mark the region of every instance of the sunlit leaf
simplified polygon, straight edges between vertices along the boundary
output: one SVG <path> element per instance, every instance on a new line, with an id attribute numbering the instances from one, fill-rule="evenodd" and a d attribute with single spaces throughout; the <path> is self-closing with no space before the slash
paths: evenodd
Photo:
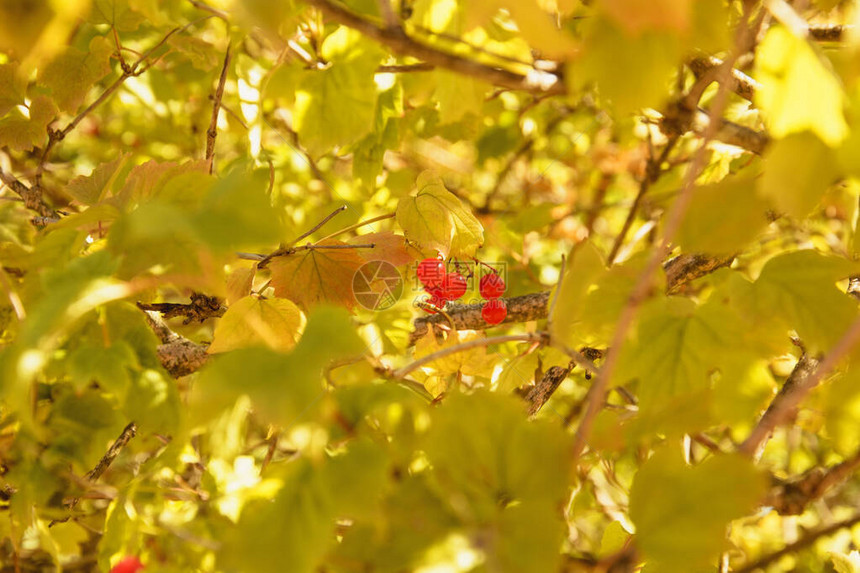
<path id="1" fill-rule="evenodd" d="M 372 78 L 372 72 L 380 62 L 381 54 L 376 46 L 363 39 L 357 32 L 341 27 L 323 42 L 322 49 L 324 55 L 331 64 L 327 69 L 305 71 L 296 93 L 295 118 L 295 128 L 300 140 L 313 155 L 321 155 L 336 146 L 345 146 L 357 140 L 370 131 L 373 125 L 377 96 L 377 90 Z"/>
<path id="2" fill-rule="evenodd" d="M 215 329 L 213 341 L 208 349 L 209 353 L 219 353 L 260 344 L 282 351 L 289 350 L 294 347 L 300 336 L 305 322 L 304 316 L 294 303 L 285 299 L 265 299 L 257 297 L 247 296 L 230 305 L 227 311 L 220 319 Z"/>
<path id="3" fill-rule="evenodd" d="M 809 130 L 830 147 L 835 147 L 846 137 L 848 130 L 843 113 L 844 93 L 836 77 L 824 64 L 821 57 L 806 40 L 798 37 L 783 26 L 772 26 L 757 50 L 755 76 L 762 86 L 755 91 L 755 101 L 762 110 L 771 135 L 778 137 Z"/>
<path id="4" fill-rule="evenodd" d="M 446 256 L 459 257 L 472 255 L 483 243 L 483 226 L 455 195 L 449 192 L 440 178 L 428 171 L 421 174 L 416 183 L 418 190 L 417 195 L 401 198 L 397 208 L 397 221 L 404 230 L 406 237 L 426 249 L 434 249 Z"/>

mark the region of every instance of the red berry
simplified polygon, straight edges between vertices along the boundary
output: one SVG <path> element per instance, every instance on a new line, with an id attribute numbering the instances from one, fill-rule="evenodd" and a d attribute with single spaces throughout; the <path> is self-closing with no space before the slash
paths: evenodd
<path id="1" fill-rule="evenodd" d="M 501 323 L 506 318 L 507 312 L 505 301 L 502 299 L 498 298 L 496 299 L 492 299 L 485 302 L 482 309 L 482 317 L 488 324 L 493 325 Z"/>
<path id="2" fill-rule="evenodd" d="M 438 259 L 432 258 L 428 258 L 423 260 L 418 264 L 416 273 L 418 279 L 427 289 L 441 287 L 446 275 L 444 262 Z"/>
<path id="3" fill-rule="evenodd" d="M 459 272 L 453 272 L 446 275 L 443 284 L 440 296 L 445 299 L 453 301 L 462 297 L 465 293 L 467 289 L 467 281 Z"/>
<path id="4" fill-rule="evenodd" d="M 110 571 L 110 573 L 135 573 L 145 567 L 138 558 L 134 556 L 128 556 L 119 561 Z"/>
<path id="5" fill-rule="evenodd" d="M 480 295 L 486 299 L 493 299 L 501 297 L 505 293 L 506 285 L 504 279 L 499 275 L 495 273 L 490 273 L 481 277 L 479 284 Z"/>

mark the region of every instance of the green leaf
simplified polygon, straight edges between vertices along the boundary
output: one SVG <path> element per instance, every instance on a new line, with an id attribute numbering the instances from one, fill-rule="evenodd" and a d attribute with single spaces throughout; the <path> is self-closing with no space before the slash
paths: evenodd
<path id="1" fill-rule="evenodd" d="M 106 24 L 120 31 L 133 31 L 137 29 L 144 19 L 142 15 L 134 11 L 130 6 L 129 0 L 94 0 L 90 17 L 90 21 L 94 24 Z"/>
<path id="2" fill-rule="evenodd" d="M 174 35 L 167 41 L 170 45 L 188 58 L 194 68 L 203 71 L 210 71 L 220 66 L 223 59 L 223 54 L 218 52 L 213 44 L 194 36 Z"/>
<path id="3" fill-rule="evenodd" d="M 57 109 L 52 100 L 46 96 L 40 95 L 33 98 L 29 106 L 29 117 L 25 116 L 18 109 L 14 109 L 0 120 L 0 147 L 7 146 L 16 151 L 28 151 L 35 147 L 43 145 L 47 139 L 47 127 L 56 117 Z"/>
<path id="4" fill-rule="evenodd" d="M 157 433 L 167 436 L 174 436 L 182 426 L 184 408 L 179 396 L 175 381 L 170 378 L 164 370 L 153 370 L 149 369 L 143 371 L 133 379 L 127 393 L 123 409 L 127 419 L 136 421 L 142 434 Z"/>
<path id="5" fill-rule="evenodd" d="M 757 315 L 764 317 L 768 316 L 781 318 L 789 328 L 796 330 L 799 336 L 813 353 L 831 348 L 843 335 L 858 313 L 856 302 L 835 286 L 836 282 L 860 271 L 858 263 L 834 256 L 828 256 L 809 249 L 778 255 L 768 261 L 754 285 L 753 293 L 757 304 Z"/>
<path id="6" fill-rule="evenodd" d="M 217 181 L 203 198 L 200 207 L 194 214 L 192 221 L 200 238 L 211 248 L 221 251 L 230 251 L 251 248 L 276 242 L 281 237 L 281 227 L 275 211 L 266 192 L 268 174 L 261 171 L 248 173 L 240 169 L 234 169 L 225 177 Z"/>
<path id="7" fill-rule="evenodd" d="M 549 317 L 551 338 L 573 348 L 589 341 L 589 329 L 584 327 L 582 323 L 589 311 L 586 301 L 587 296 L 598 282 L 606 275 L 605 258 L 589 240 L 579 245 L 572 250 L 565 266 L 565 272 L 559 288 L 551 294 L 555 300 L 553 309 Z"/>
<path id="8" fill-rule="evenodd" d="M 855 454 L 860 446 L 860 436 L 857 431 L 857 422 L 860 411 L 860 377 L 855 367 L 850 369 L 844 374 L 829 382 L 823 389 L 825 395 L 823 416 L 827 434 L 834 444 L 836 451 L 847 456 Z"/>
<path id="9" fill-rule="evenodd" d="M 758 190 L 761 195 L 773 203 L 775 207 L 793 217 L 802 218 L 807 216 L 817 205 L 828 188 L 837 177 L 835 153 L 814 135 L 808 132 L 803 132 L 790 135 L 771 144 L 765 153 L 763 161 L 765 166 L 764 174 L 760 180 Z"/>
<path id="10" fill-rule="evenodd" d="M 684 217 L 678 234 L 677 241 L 684 251 L 715 254 L 732 254 L 741 250 L 761 232 L 768 223 L 765 214 L 768 204 L 755 194 L 755 178 L 730 177 L 720 182 L 695 189 L 692 200 Z"/>
<path id="11" fill-rule="evenodd" d="M 638 393 L 644 429 L 676 433 L 704 429 L 710 423 L 712 402 L 713 373 L 719 370 L 726 394 L 741 393 L 748 372 L 756 362 L 769 356 L 770 348 L 747 334 L 745 322 L 738 313 L 716 301 L 698 307 L 690 299 L 672 297 L 652 302 L 643 308 L 634 338 L 622 348 L 616 381 L 622 383 L 633 378 L 639 379 Z M 697 414 L 693 418 L 687 415 L 691 410 L 690 405 L 695 405 Z M 685 408 L 677 408 L 680 403 L 688 404 Z"/>
<path id="12" fill-rule="evenodd" d="M 472 113 L 480 117 L 487 92 L 491 89 L 490 85 L 477 79 L 438 68 L 434 73 L 435 92 L 434 97 L 439 106 L 440 124 L 454 123 L 460 120 L 466 115 Z"/>
<path id="13" fill-rule="evenodd" d="M 751 461 L 736 455 L 718 455 L 694 467 L 686 467 L 679 452 L 667 448 L 658 452 L 642 466 L 635 478 L 630 494 L 630 516 L 636 527 L 636 543 L 648 563 L 658 565 L 669 571 L 688 571 L 707 566 L 727 543 L 725 539 L 726 528 L 732 520 L 742 517 L 752 510 L 765 492 L 765 480 Z"/>
<path id="14" fill-rule="evenodd" d="M 471 257 L 483 243 L 483 226 L 455 195 L 447 191 L 441 179 L 430 171 L 425 171 L 419 175 L 416 183 L 418 190 L 416 195 L 402 198 L 398 204 L 396 215 L 397 221 L 404 230 L 404 234 L 409 240 L 417 243 L 424 249 L 435 249 L 446 257 Z"/>
<path id="15" fill-rule="evenodd" d="M 792 133 L 810 131 L 830 147 L 836 147 L 849 134 L 843 113 L 845 96 L 837 78 L 824 64 L 821 58 L 806 39 L 800 38 L 783 26 L 772 26 L 756 51 L 756 66 L 754 75 L 761 84 L 756 90 L 754 98 L 757 106 L 761 109 L 771 135 L 780 138 Z"/>
<path id="16" fill-rule="evenodd" d="M 98 381 L 103 388 L 123 396 L 128 386 L 130 379 L 128 368 L 137 366 L 136 356 L 130 346 L 122 341 L 118 341 L 109 347 L 99 347 L 92 345 L 83 345 L 75 349 L 70 355 L 69 372 L 76 386 L 79 390 L 84 388 L 94 381 Z"/>
<path id="17" fill-rule="evenodd" d="M 238 397 L 246 394 L 250 396 L 259 414 L 266 420 L 288 426 L 309 415 L 310 410 L 324 396 L 321 371 L 331 360 L 360 353 L 365 349 L 345 311 L 322 307 L 310 314 L 308 323 L 298 345 L 287 355 L 262 347 L 245 348 L 223 354 L 213 359 L 200 374 L 192 396 L 192 406 L 198 419 L 207 420 L 232 405 Z"/>
<path id="18" fill-rule="evenodd" d="M 275 350 L 287 351 L 293 348 L 300 337 L 305 323 L 305 317 L 294 303 L 285 299 L 264 299 L 257 297 L 247 296 L 230 305 L 226 313 L 220 319 L 215 329 L 212 343 L 208 349 L 208 353 L 218 353 L 256 345 L 264 345 Z"/>
<path id="19" fill-rule="evenodd" d="M 590 81 L 596 82 L 601 97 L 610 101 L 620 116 L 644 107 L 660 107 L 669 96 L 668 80 L 681 59 L 680 42 L 677 35 L 664 32 L 645 32 L 635 38 L 626 36 L 619 27 L 603 17 L 596 17 L 586 33 L 582 56 L 579 62 L 568 64 L 566 76 L 572 92 Z"/>
<path id="20" fill-rule="evenodd" d="M 566 469 L 570 458 L 568 439 L 558 426 L 547 423 L 527 421 L 523 403 L 515 397 L 486 392 L 478 392 L 473 395 L 454 394 L 445 399 L 441 407 L 432 412 L 432 424 L 425 443 L 427 455 L 441 484 L 451 492 L 460 492 L 473 503 L 476 511 L 487 510 L 500 502 L 559 502 L 564 498 L 567 487 Z M 552 468 L 539 462 L 548 459 L 553 459 Z"/>
<path id="21" fill-rule="evenodd" d="M 73 113 L 82 105 L 87 94 L 96 82 L 110 72 L 110 58 L 115 49 L 113 42 L 105 36 L 96 36 L 90 41 L 88 53 L 73 47 L 68 48 L 49 63 L 42 69 L 37 82 L 48 89 L 60 110 Z"/>
<path id="22" fill-rule="evenodd" d="M 377 97 L 377 89 L 372 76 L 381 59 L 381 50 L 366 40 L 357 32 L 342 27 L 324 40 L 322 47 L 323 57 L 332 64 L 324 70 L 309 70 L 304 73 L 296 92 L 296 101 L 294 113 L 295 128 L 301 142 L 313 156 L 319 156 L 338 146 L 343 147 L 356 141 L 368 133 L 373 127 Z"/>

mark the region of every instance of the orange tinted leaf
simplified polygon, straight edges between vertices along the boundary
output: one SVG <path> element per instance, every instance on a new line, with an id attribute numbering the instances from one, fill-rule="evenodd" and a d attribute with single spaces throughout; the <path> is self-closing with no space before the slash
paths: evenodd
<path id="1" fill-rule="evenodd" d="M 69 47 L 44 67 L 39 76 L 39 84 L 49 89 L 56 104 L 63 111 L 73 113 L 80 107 L 92 85 L 110 72 L 110 57 L 115 48 L 107 37 L 97 36 L 91 40 L 88 53 L 73 47 Z"/>
<path id="2" fill-rule="evenodd" d="M 285 299 L 263 299 L 247 296 L 232 304 L 216 326 L 213 341 L 208 350 L 209 353 L 218 353 L 262 344 L 275 350 L 288 351 L 295 346 L 305 326 L 305 317 L 293 302 Z"/>
<path id="3" fill-rule="evenodd" d="M 300 250 L 295 254 L 274 259 L 269 265 L 276 296 L 291 299 L 305 309 L 321 303 L 331 303 L 351 308 L 356 304 L 352 289 L 352 283 L 355 273 L 365 262 L 356 249 L 346 248 Z M 318 244 L 322 246 L 334 246 L 347 245 L 343 241 L 328 240 Z"/>
<path id="4" fill-rule="evenodd" d="M 92 205 L 104 199 L 113 186 L 131 154 L 123 154 L 113 161 L 97 166 L 89 176 L 80 176 L 70 181 L 66 188 L 67 193 L 84 205 Z"/>
<path id="5" fill-rule="evenodd" d="M 256 271 L 256 267 L 252 266 L 247 268 L 237 268 L 230 272 L 227 278 L 227 301 L 229 306 L 240 299 L 249 295 L 252 287 L 253 281 Z"/>
<path id="6" fill-rule="evenodd" d="M 359 252 L 367 261 L 377 260 L 385 261 L 397 267 L 405 265 L 415 260 L 420 253 L 408 247 L 404 236 L 395 233 L 391 231 L 375 232 L 348 239 L 350 244 L 374 244 L 374 249 L 363 249 Z"/>

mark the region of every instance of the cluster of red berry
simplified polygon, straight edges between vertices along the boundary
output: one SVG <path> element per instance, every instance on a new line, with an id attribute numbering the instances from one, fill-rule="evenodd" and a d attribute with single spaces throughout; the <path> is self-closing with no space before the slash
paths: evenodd
<path id="1" fill-rule="evenodd" d="M 442 309 L 448 301 L 453 301 L 462 297 L 469 287 L 466 278 L 458 271 L 447 272 L 445 263 L 441 260 L 434 258 L 428 258 L 423 260 L 418 264 L 416 273 L 419 281 L 430 296 L 427 304 L 437 309 Z M 504 293 L 506 287 L 504 279 L 495 270 L 482 276 L 479 282 L 479 291 L 482 297 L 487 299 L 482 308 L 482 316 L 488 324 L 499 324 L 505 319 L 507 312 L 505 302 L 501 297 Z"/>

